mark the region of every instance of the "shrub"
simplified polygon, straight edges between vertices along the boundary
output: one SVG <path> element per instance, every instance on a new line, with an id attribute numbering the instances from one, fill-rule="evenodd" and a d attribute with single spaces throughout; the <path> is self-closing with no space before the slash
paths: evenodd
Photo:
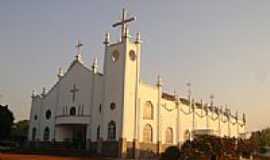
<path id="1" fill-rule="evenodd" d="M 180 156 L 180 152 L 178 148 L 179 147 L 173 146 L 169 147 L 164 151 L 166 152 L 162 153 L 161 158 L 161 160 L 177 160 Z"/>

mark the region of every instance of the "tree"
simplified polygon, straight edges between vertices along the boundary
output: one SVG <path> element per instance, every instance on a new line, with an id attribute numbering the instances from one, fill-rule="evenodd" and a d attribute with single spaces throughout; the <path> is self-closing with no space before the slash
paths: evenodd
<path id="1" fill-rule="evenodd" d="M 238 154 L 246 158 L 248 158 L 257 150 L 258 150 L 257 146 L 253 140 L 252 139 L 248 139 L 244 140 L 245 139 L 239 139 L 238 141 L 238 145 L 237 150 Z"/>
<path id="2" fill-rule="evenodd" d="M 29 124 L 29 120 L 21 120 L 14 124 L 14 128 L 13 126 L 11 134 L 12 139 L 16 141 L 20 144 L 23 144 L 27 139 Z"/>
<path id="3" fill-rule="evenodd" d="M 13 124 L 14 118 L 13 113 L 9 110 L 7 105 L 5 106 L 0 105 L 0 140 L 4 140 L 8 138 L 10 136 L 11 130 Z"/>
<path id="4" fill-rule="evenodd" d="M 177 160 L 180 156 L 180 152 L 178 148 L 179 147 L 174 146 L 170 146 L 170 148 L 169 146 L 161 156 L 161 160 Z"/>
<path id="5" fill-rule="evenodd" d="M 256 144 L 262 147 L 266 146 L 270 146 L 270 128 L 265 128 L 267 129 L 264 129 L 260 131 L 253 132 L 251 138 L 252 139 L 256 142 Z"/>

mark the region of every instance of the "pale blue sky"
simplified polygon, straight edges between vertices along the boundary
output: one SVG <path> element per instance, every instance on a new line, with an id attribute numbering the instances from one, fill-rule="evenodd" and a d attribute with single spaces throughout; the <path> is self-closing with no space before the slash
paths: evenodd
<path id="1" fill-rule="evenodd" d="M 131 33 L 140 31 L 144 40 L 142 58 L 142 78 L 149 83 L 155 83 L 158 72 L 163 76 L 165 89 L 172 92 L 175 88 L 181 96 L 186 96 L 186 89 L 185 85 L 187 81 L 191 81 L 193 94 L 198 99 L 202 98 L 206 101 L 211 93 L 215 94 L 215 103 L 222 105 L 227 104 L 233 111 L 246 112 L 249 130 L 253 130 L 269 126 L 270 122 L 269 114 L 270 62 L 270 44 L 270 0 L 264 0 L 257 1 L 251 0 L 229 0 L 223 1 L 205 0 L 201 1 L 189 0 L 162 1 L 154 0 L 139 0 L 135 1 L 127 0 L 93 0 L 89 1 L 77 0 L 40 1 L 36 0 L 0 0 L 0 95 L 0 103 L 8 104 L 15 113 L 17 120 L 29 118 L 31 90 L 35 89 L 40 93 L 43 86 L 50 88 L 57 80 L 56 74 L 59 67 L 67 68 L 73 59 L 75 52 L 74 45 L 78 38 L 84 43 L 83 55 L 86 65 L 90 66 L 93 57 L 97 56 L 102 67 L 104 49 L 102 43 L 106 31 L 112 32 L 112 39 L 118 39 L 118 31 L 110 26 L 119 19 L 122 7 L 126 7 L 130 15 L 134 15 L 138 18 L 131 26 Z"/>

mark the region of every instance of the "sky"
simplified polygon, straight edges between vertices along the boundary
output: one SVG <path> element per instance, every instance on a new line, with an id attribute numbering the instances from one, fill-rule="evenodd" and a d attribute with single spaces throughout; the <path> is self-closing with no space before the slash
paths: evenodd
<path id="1" fill-rule="evenodd" d="M 39 94 L 44 86 L 48 89 L 54 85 L 57 80 L 57 71 L 59 67 L 67 69 L 74 58 L 76 51 L 74 46 L 78 38 L 84 44 L 83 53 L 83 60 L 89 68 L 95 56 L 99 61 L 99 70 L 102 72 L 104 48 L 103 42 L 105 32 L 111 32 L 113 40 L 119 40 L 119 29 L 112 28 L 112 24 L 119 20 L 122 8 L 127 8 L 129 16 L 136 16 L 136 21 L 129 25 L 131 33 L 141 32 L 141 36 L 143 40 L 141 73 L 144 81 L 155 84 L 158 73 L 163 77 L 165 91 L 170 92 L 176 91 L 182 98 L 187 96 L 186 82 L 191 82 L 192 95 L 195 99 L 209 102 L 209 94 L 215 94 L 214 104 L 219 105 L 227 105 L 233 112 L 246 113 L 247 117 L 248 130 L 252 131 L 270 126 L 270 107 L 269 102 L 270 90 L 270 44 L 270 0 L 264 0 L 257 1 L 251 0 L 231 0 L 221 1 L 205 0 L 201 1 L 191 0 L 172 0 L 168 1 L 158 0 L 93 0 L 89 1 L 81 0 L 49 0 L 45 1 L 37 0 L 0 0 L 0 104 L 8 104 L 10 109 L 14 112 L 16 120 L 28 119 L 30 111 L 31 93 L 34 88 Z"/>

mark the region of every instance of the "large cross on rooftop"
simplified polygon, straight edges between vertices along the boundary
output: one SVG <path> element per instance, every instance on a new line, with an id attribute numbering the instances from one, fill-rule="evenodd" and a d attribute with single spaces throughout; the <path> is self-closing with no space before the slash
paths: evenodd
<path id="1" fill-rule="evenodd" d="M 122 17 L 121 21 L 116 23 L 112 25 L 114 27 L 121 26 L 121 37 L 124 37 L 125 35 L 125 33 L 127 29 L 127 25 L 128 23 L 136 20 L 136 17 L 127 18 L 126 20 L 126 17 L 127 13 L 125 8 L 123 8 L 122 13 Z"/>

